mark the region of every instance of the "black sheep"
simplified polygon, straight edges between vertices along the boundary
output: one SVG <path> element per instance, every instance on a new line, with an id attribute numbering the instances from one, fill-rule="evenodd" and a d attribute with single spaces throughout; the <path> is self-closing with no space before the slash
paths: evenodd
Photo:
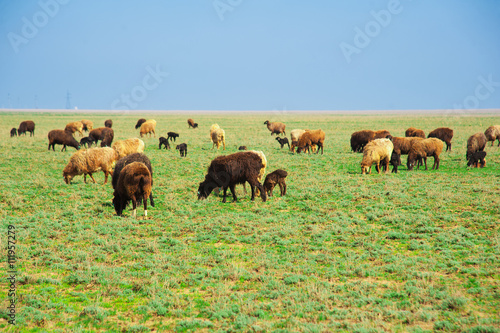
<path id="1" fill-rule="evenodd" d="M 288 174 L 285 170 L 279 169 L 277 169 L 271 173 L 266 176 L 263 186 L 266 192 L 269 196 L 272 196 L 272 192 L 274 188 L 277 184 L 279 184 L 281 196 L 287 195 L 286 194 L 286 187 L 285 178 L 286 178 Z"/>
<path id="2" fill-rule="evenodd" d="M 285 138 L 276 137 L 276 142 L 277 140 L 280 144 L 281 145 L 281 149 L 283 148 L 285 144 L 287 144 L 289 149 L 290 149 L 290 145 L 288 140 L 289 139 L 285 137 Z"/>
<path id="3" fill-rule="evenodd" d="M 237 149 L 240 150 L 247 150 L 247 147 L 245 146 L 241 146 Z"/>
<path id="4" fill-rule="evenodd" d="M 80 145 L 86 147 L 86 148 L 90 148 L 91 147 L 93 142 L 94 142 L 92 138 L 88 137 L 83 137 L 80 141 Z"/>
<path id="5" fill-rule="evenodd" d="M 485 157 L 487 153 L 484 151 L 478 151 L 473 153 L 468 156 L 468 161 L 467 166 L 472 166 L 477 168 L 479 165 L 482 169 L 486 164 Z"/>
<path id="6" fill-rule="evenodd" d="M 165 147 L 165 149 L 170 149 L 170 146 L 167 139 L 164 137 L 160 137 L 159 140 L 159 149 L 161 149 L 163 144 Z"/>
<path id="7" fill-rule="evenodd" d="M 111 128 L 113 124 L 113 121 L 110 119 L 106 120 L 104 124 L 106 126 L 104 127 Z"/>
<path id="8" fill-rule="evenodd" d="M 180 151 L 180 155 L 181 157 L 185 157 L 187 154 L 187 144 L 185 143 L 183 143 L 178 145 L 177 144 L 176 149 Z"/>
<path id="9" fill-rule="evenodd" d="M 12 128 L 10 132 L 10 136 L 12 137 L 17 136 L 17 130 L 16 128 Z"/>
<path id="10" fill-rule="evenodd" d="M 177 137 L 179 137 L 179 134 L 174 132 L 168 132 L 167 135 L 168 135 L 167 139 L 173 140 L 175 142 Z"/>

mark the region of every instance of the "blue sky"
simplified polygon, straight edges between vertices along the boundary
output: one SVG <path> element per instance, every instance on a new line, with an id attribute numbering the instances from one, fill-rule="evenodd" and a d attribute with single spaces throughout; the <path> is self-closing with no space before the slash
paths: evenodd
<path id="1" fill-rule="evenodd" d="M 65 108 L 67 91 L 71 94 L 71 106 L 81 109 L 160 110 L 355 110 L 500 108 L 500 0 L 376 0 L 362 1 L 340 0 L 162 0 L 130 1 L 24 0 L 20 1 L 0 1 L 0 108 Z"/>

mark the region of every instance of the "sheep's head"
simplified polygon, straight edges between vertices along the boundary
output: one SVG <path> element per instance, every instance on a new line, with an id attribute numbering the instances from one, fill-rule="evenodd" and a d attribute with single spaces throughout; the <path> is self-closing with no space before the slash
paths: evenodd
<path id="1" fill-rule="evenodd" d="M 197 191 L 198 196 L 198 200 L 203 200 L 207 198 L 210 194 L 214 187 L 211 187 L 207 181 L 206 181 L 199 183 L 198 193 Z"/>
<path id="2" fill-rule="evenodd" d="M 198 123 L 194 123 L 193 126 L 193 128 L 197 128 L 198 127 Z"/>
<path id="3" fill-rule="evenodd" d="M 75 176 L 63 171 L 63 177 L 65 181 L 66 184 L 71 184 L 71 181 L 74 177 Z"/>
<path id="4" fill-rule="evenodd" d="M 370 166 L 362 164 L 361 165 L 361 173 L 364 174 L 371 174 L 371 170 Z"/>
<path id="5" fill-rule="evenodd" d="M 270 123 L 267 119 L 264 123 L 266 125 Z"/>

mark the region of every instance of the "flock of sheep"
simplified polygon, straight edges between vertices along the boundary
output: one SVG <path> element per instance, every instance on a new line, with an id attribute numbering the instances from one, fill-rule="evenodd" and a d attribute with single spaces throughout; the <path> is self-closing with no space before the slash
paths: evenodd
<path id="1" fill-rule="evenodd" d="M 85 184 L 87 174 L 95 182 L 92 174 L 102 170 L 105 175 L 104 185 L 111 174 L 114 193 L 113 203 L 117 216 L 121 214 L 131 200 L 133 205 L 132 216 L 136 216 L 137 205 L 144 204 L 144 215 L 147 216 L 147 198 L 154 208 L 154 203 L 152 191 L 153 181 L 153 170 L 149 158 L 143 153 L 145 146 L 141 139 L 135 138 L 113 142 L 114 134 L 111 120 L 105 120 L 105 127 L 93 128 L 93 122 L 86 119 L 68 123 L 64 130 L 56 129 L 48 132 L 49 150 L 57 144 L 63 145 L 62 152 L 68 146 L 78 149 L 70 159 L 63 171 L 63 178 L 68 185 L 75 176 L 83 174 Z M 413 128 L 407 130 L 404 137 L 394 137 L 386 130 L 364 130 L 353 133 L 350 141 L 352 151 L 363 153 L 361 164 L 361 174 L 371 173 L 371 168 L 374 164 L 379 174 L 385 167 L 385 173 L 389 172 L 389 165 L 393 166 L 392 172 L 397 172 L 397 168 L 401 163 L 401 155 L 408 155 L 407 165 L 408 171 L 423 164 L 427 171 L 427 157 L 434 157 L 433 169 L 439 169 L 439 156 L 446 142 L 446 151 L 451 150 L 452 129 L 443 127 L 430 132 L 427 138 L 422 130 Z M 249 183 L 251 187 L 251 200 L 258 194 L 265 202 L 268 195 L 272 195 L 273 188 L 278 184 L 282 196 L 286 194 L 286 186 L 285 179 L 288 174 L 285 170 L 278 169 L 267 175 L 262 184 L 262 180 L 267 164 L 266 157 L 262 151 L 246 151 L 246 146 L 240 146 L 241 152 L 215 158 L 211 163 L 204 181 L 199 184 L 198 199 L 206 199 L 213 190 L 224 189 L 223 202 L 226 202 L 227 188 L 232 192 L 233 200 L 237 201 L 235 185 Z M 287 140 L 284 123 L 266 121 L 267 128 L 280 144 L 282 149 L 286 143 L 291 152 L 314 152 L 323 154 L 325 134 L 322 130 L 295 129 L 290 132 L 292 144 Z M 476 133 L 468 139 L 466 156 L 469 166 L 484 167 L 486 153 L 484 149 L 487 142 L 497 140 L 500 147 L 500 126 L 491 126 L 483 133 Z M 225 132 L 217 123 L 210 126 L 210 138 L 217 149 L 221 147 L 225 150 Z M 156 121 L 140 118 L 134 128 L 140 129 L 140 136 L 155 134 Z M 12 127 L 11 136 L 21 135 L 30 132 L 30 136 L 34 135 L 35 123 L 31 121 L 22 121 L 18 129 Z M 164 145 L 166 149 L 170 149 L 169 140 L 174 142 L 179 135 L 174 132 L 168 132 L 168 138 L 159 137 L 159 150 Z M 180 152 L 181 158 L 187 155 L 187 145 L 183 143 L 176 147 Z M 78 132 L 82 137 L 85 130 L 90 134 L 77 142 L 73 134 Z M 195 129 L 199 125 L 189 118 L 187 127 Z M 96 144 L 101 140 L 101 148 L 90 148 L 92 144 Z M 79 149 L 82 145 L 89 149 Z"/>

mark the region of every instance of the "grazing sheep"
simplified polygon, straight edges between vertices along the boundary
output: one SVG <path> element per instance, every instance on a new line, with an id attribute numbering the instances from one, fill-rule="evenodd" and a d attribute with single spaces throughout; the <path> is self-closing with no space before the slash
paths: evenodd
<path id="1" fill-rule="evenodd" d="M 101 147 L 111 146 L 114 136 L 114 132 L 112 128 L 103 127 L 99 127 L 90 131 L 89 136 L 96 145 L 97 145 L 98 141 L 101 140 Z"/>
<path id="2" fill-rule="evenodd" d="M 106 120 L 104 124 L 106 126 L 104 127 L 111 128 L 113 124 L 113 121 L 110 119 Z"/>
<path id="3" fill-rule="evenodd" d="M 92 148 L 75 152 L 71 157 L 68 164 L 63 171 L 63 176 L 66 183 L 70 184 L 74 176 L 84 174 L 84 181 L 86 184 L 86 174 L 90 176 L 94 183 L 96 182 L 92 174 L 101 170 L 104 172 L 105 176 L 104 184 L 106 184 L 109 174 L 113 175 L 113 168 L 118 158 L 118 154 L 114 149 L 107 147 L 103 148 Z"/>
<path id="4" fill-rule="evenodd" d="M 210 140 L 212 140 L 212 136 L 213 132 L 214 132 L 218 129 L 220 129 L 220 126 L 217 124 L 212 124 L 210 128 L 210 137 L 209 135 Z"/>
<path id="5" fill-rule="evenodd" d="M 176 150 L 179 150 L 180 154 L 181 157 L 185 157 L 187 154 L 187 144 L 185 143 L 181 143 L 183 144 L 180 144 L 176 146 Z"/>
<path id="6" fill-rule="evenodd" d="M 452 145 L 451 141 L 453 137 L 453 130 L 449 128 L 445 128 L 441 127 L 443 128 L 438 128 L 430 132 L 427 137 L 430 138 L 437 138 L 445 142 L 447 147 L 446 150 L 447 151 L 449 150 L 451 153 L 451 145 Z"/>
<path id="7" fill-rule="evenodd" d="M 218 150 L 222 142 L 223 145 L 223 149 L 225 150 L 225 132 L 223 129 L 219 128 L 211 132 L 213 145 L 212 149 L 216 146 Z"/>
<path id="8" fill-rule="evenodd" d="M 382 162 L 385 166 L 385 172 L 388 173 L 389 171 L 389 166 L 393 151 L 394 147 L 392 142 L 388 139 L 375 139 L 366 144 L 366 145 L 363 149 L 363 158 L 361 164 L 361 170 L 362 174 L 371 174 L 371 168 L 374 163 L 376 164 L 376 169 L 379 174 L 381 173 L 381 169 L 380 165 Z"/>
<path id="9" fill-rule="evenodd" d="M 113 143 L 112 148 L 116 150 L 120 159 L 128 155 L 135 153 L 141 153 L 145 150 L 144 149 L 145 146 L 143 141 L 137 138 L 132 138 L 130 139 L 117 141 Z"/>
<path id="10" fill-rule="evenodd" d="M 83 137 L 80 141 L 80 146 L 85 146 L 83 147 L 90 148 L 92 146 L 93 140 L 89 137 Z"/>
<path id="11" fill-rule="evenodd" d="M 118 181 L 121 171 L 125 166 L 134 162 L 140 162 L 145 164 L 149 171 L 151 175 L 151 186 L 153 186 L 153 171 L 150 160 L 145 154 L 141 153 L 134 153 L 123 158 L 119 159 L 115 166 L 115 168 L 112 177 L 112 185 L 113 189 L 117 188 Z M 151 193 L 149 197 L 151 206 L 154 207 L 153 193 Z"/>
<path id="12" fill-rule="evenodd" d="M 469 156 L 467 166 L 472 166 L 476 168 L 479 167 L 483 168 L 486 164 L 485 157 L 487 153 L 484 151 L 477 151 Z"/>
<path id="13" fill-rule="evenodd" d="M 190 119 L 187 120 L 188 126 L 188 128 L 193 128 L 193 129 L 198 127 L 198 124 L 194 122 L 194 120 L 190 118 Z"/>
<path id="14" fill-rule="evenodd" d="M 17 130 L 16 128 L 12 128 L 10 131 L 10 136 L 12 137 L 17 136 Z"/>
<path id="15" fill-rule="evenodd" d="M 22 134 L 26 135 L 26 132 L 30 132 L 30 137 L 33 136 L 34 136 L 35 124 L 33 121 L 29 120 L 27 121 L 25 121 L 21 122 L 17 131 L 18 136 L 21 136 Z"/>
<path id="16" fill-rule="evenodd" d="M 493 146 L 496 139 L 498 140 L 498 146 L 500 146 L 500 125 L 489 126 L 488 128 L 484 133 L 487 139 L 487 141 L 492 141 L 491 146 Z"/>
<path id="17" fill-rule="evenodd" d="M 378 131 L 374 131 L 374 139 L 387 138 L 391 135 L 389 131 L 385 130 L 376 130 Z"/>
<path id="18" fill-rule="evenodd" d="M 291 139 L 292 145 L 291 143 L 290 151 L 293 153 L 295 153 L 295 147 L 299 146 L 298 145 L 298 142 L 303 133 L 304 133 L 310 130 L 306 129 L 306 130 L 299 129 L 295 129 L 291 131 Z M 316 145 L 314 144 L 310 147 L 312 148 L 312 152 L 315 152 L 316 150 Z"/>
<path id="19" fill-rule="evenodd" d="M 352 151 L 355 152 L 362 152 L 365 145 L 374 139 L 374 131 L 370 130 L 363 130 L 352 133 L 350 141 Z"/>
<path id="20" fill-rule="evenodd" d="M 389 139 L 393 142 L 394 148 L 394 152 L 396 152 L 399 157 L 402 155 L 407 155 L 409 152 L 414 142 L 421 140 L 423 140 L 423 138 L 419 137 L 393 137 L 389 135 L 388 139 Z M 401 165 L 401 161 L 399 159 L 398 165 Z"/>
<path id="21" fill-rule="evenodd" d="M 79 135 L 83 137 L 83 123 L 79 121 L 74 121 L 76 122 L 71 122 L 66 125 L 65 130 L 71 132 L 73 135 L 76 131 L 77 132 L 81 134 Z"/>
<path id="22" fill-rule="evenodd" d="M 285 138 L 276 137 L 276 139 L 279 143 L 281 146 L 281 150 L 285 144 L 287 144 L 290 150 L 290 145 L 288 140 L 285 136 Z"/>
<path id="23" fill-rule="evenodd" d="M 410 127 L 405 132 L 405 136 L 408 137 L 416 137 L 425 138 L 425 134 L 423 130 Z"/>
<path id="24" fill-rule="evenodd" d="M 51 147 L 51 145 L 54 152 L 55 150 L 55 145 L 58 144 L 64 145 L 61 151 L 65 151 L 67 146 L 73 147 L 78 150 L 80 149 L 80 144 L 76 141 L 71 132 L 62 130 L 55 129 L 57 130 L 51 130 L 48 134 L 49 146 L 48 144 L 48 149 L 49 151 Z"/>
<path id="25" fill-rule="evenodd" d="M 136 129 L 140 128 L 143 123 L 146 122 L 146 119 L 142 118 L 140 118 L 137 122 L 135 126 L 135 130 Z"/>
<path id="26" fill-rule="evenodd" d="M 419 140 L 413 143 L 409 153 L 408 158 L 407 164 L 408 170 L 412 170 L 417 160 L 423 158 L 425 165 L 425 170 L 428 170 L 426 161 L 428 156 L 433 156 L 434 160 L 433 169 L 438 169 L 440 161 L 439 156 L 442 151 L 444 144 L 440 139 L 434 138 L 426 138 L 428 139 Z M 419 167 L 417 165 L 417 170 Z"/>
<path id="27" fill-rule="evenodd" d="M 323 154 L 325 136 L 325 132 L 320 129 L 316 130 L 306 131 L 300 138 L 298 145 L 297 154 L 304 150 L 304 152 L 306 151 L 310 152 L 309 148 L 313 145 L 318 145 L 317 149 L 316 154 L 318 154 L 321 148 L 322 156 Z"/>
<path id="28" fill-rule="evenodd" d="M 400 157 L 401 155 L 394 151 L 393 151 L 391 155 L 390 164 L 393 166 L 392 173 L 398 173 L 398 166 L 402 164 L 401 163 Z"/>
<path id="29" fill-rule="evenodd" d="M 164 137 L 160 137 L 159 140 L 159 149 L 161 149 L 163 144 L 165 147 L 165 149 L 170 149 L 170 146 L 167 139 Z"/>
<path id="30" fill-rule="evenodd" d="M 168 135 L 167 140 L 170 139 L 172 142 L 172 139 L 175 143 L 177 137 L 179 137 L 179 134 L 174 132 L 168 132 L 167 135 Z"/>
<path id="31" fill-rule="evenodd" d="M 83 131 L 88 131 L 88 132 L 92 130 L 93 128 L 93 122 L 89 120 L 83 119 L 84 120 L 81 120 L 82 125 L 83 123 Z"/>
<path id="32" fill-rule="evenodd" d="M 247 150 L 247 147 L 245 146 L 241 146 L 237 149 L 240 150 Z"/>
<path id="33" fill-rule="evenodd" d="M 143 123 L 140 128 L 140 136 L 142 137 L 147 134 L 149 134 L 150 137 L 152 132 L 155 138 L 155 134 L 156 122 L 154 119 L 150 119 Z"/>
<path id="34" fill-rule="evenodd" d="M 198 191 L 198 199 L 206 199 L 215 188 L 220 187 L 224 188 L 224 194 L 222 202 L 226 202 L 227 189 L 229 188 L 233 196 L 233 202 L 237 201 L 235 189 L 235 184 L 243 184 L 249 182 L 252 192 L 251 200 L 253 201 L 255 197 L 255 186 L 259 189 L 262 200 L 266 202 L 266 194 L 264 189 L 258 180 L 260 172 L 263 167 L 263 164 L 261 155 L 252 151 L 246 152 L 239 152 L 225 156 L 220 156 L 214 159 L 211 163 L 204 181 L 200 183 Z"/>
<path id="35" fill-rule="evenodd" d="M 271 135 L 275 134 L 277 135 L 284 134 L 286 137 L 285 129 L 286 125 L 280 122 L 269 122 L 269 120 L 267 120 L 263 123 L 266 124 L 268 129 L 271 133 Z"/>
<path id="36" fill-rule="evenodd" d="M 152 179 L 151 174 L 146 165 L 140 162 L 134 162 L 127 165 L 121 170 L 114 193 L 113 204 L 116 212 L 118 216 L 121 216 L 123 211 L 131 200 L 133 205 L 132 217 L 136 218 L 136 214 L 137 204 L 143 202 L 144 206 L 144 217 L 147 217 L 147 198 L 151 196 L 152 186 Z"/>
<path id="37" fill-rule="evenodd" d="M 484 151 L 487 141 L 485 134 L 481 133 L 476 133 L 468 138 L 467 142 L 467 146 L 466 159 L 469 160 L 470 156 L 474 153 L 480 151 Z"/>
<path id="38" fill-rule="evenodd" d="M 281 196 L 287 195 L 286 194 L 286 187 L 285 178 L 287 177 L 287 173 L 286 171 L 281 169 L 277 169 L 271 173 L 266 176 L 263 187 L 266 192 L 268 196 L 272 196 L 272 192 L 277 183 L 278 185 L 279 183 Z"/>

